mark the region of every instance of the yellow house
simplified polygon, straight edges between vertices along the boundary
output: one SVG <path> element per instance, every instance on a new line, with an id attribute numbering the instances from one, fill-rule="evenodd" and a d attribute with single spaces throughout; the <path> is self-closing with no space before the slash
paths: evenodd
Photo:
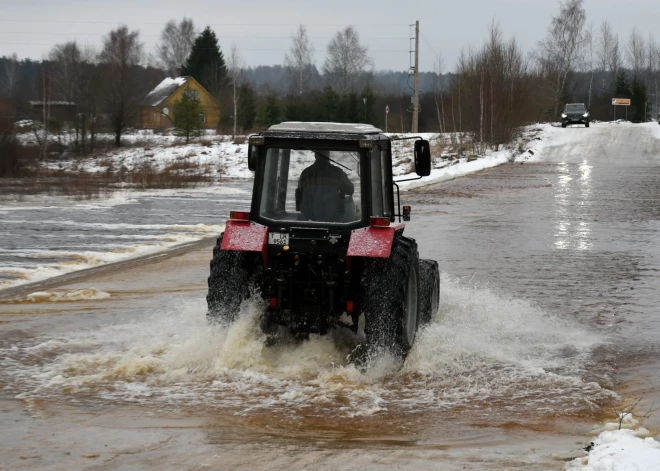
<path id="1" fill-rule="evenodd" d="M 199 100 L 204 111 L 204 128 L 217 129 L 220 117 L 220 106 L 217 100 L 192 77 L 186 76 L 173 78 L 166 78 L 146 96 L 141 104 L 139 114 L 139 125 L 144 128 L 160 128 L 171 127 L 175 102 L 180 99 L 183 93 L 191 93 Z"/>

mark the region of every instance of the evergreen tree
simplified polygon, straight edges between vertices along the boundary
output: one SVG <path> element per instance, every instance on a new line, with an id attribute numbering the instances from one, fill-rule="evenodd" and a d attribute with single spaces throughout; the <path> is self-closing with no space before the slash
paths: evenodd
<path id="1" fill-rule="evenodd" d="M 364 119 L 363 105 L 362 101 L 355 92 L 351 92 L 342 96 L 340 104 L 339 117 L 340 121 L 348 123 L 361 123 Z"/>
<path id="2" fill-rule="evenodd" d="M 339 121 L 339 107 L 340 97 L 331 86 L 326 86 L 323 92 L 319 98 L 315 115 L 319 121 L 328 122 L 332 122 Z"/>
<path id="3" fill-rule="evenodd" d="M 255 121 L 255 126 L 261 129 L 265 129 L 280 122 L 280 106 L 278 102 L 278 98 L 272 93 L 268 95 L 258 108 Z"/>
<path id="4" fill-rule="evenodd" d="M 310 111 L 306 99 L 302 99 L 300 95 L 289 95 L 286 97 L 285 112 L 285 120 L 290 121 L 310 121 Z M 315 120 L 312 117 L 311 120 Z"/>
<path id="5" fill-rule="evenodd" d="M 631 98 L 632 94 L 631 88 L 627 78 L 626 73 L 623 69 L 619 69 L 616 76 L 615 80 L 614 91 L 615 98 Z"/>
<path id="6" fill-rule="evenodd" d="M 225 86 L 227 79 L 227 71 L 225 61 L 222 53 L 218 44 L 217 37 L 213 31 L 208 26 L 196 39 L 194 43 L 190 54 L 181 70 L 181 75 L 188 75 L 193 77 L 205 88 L 217 98 Z"/>
<path id="7" fill-rule="evenodd" d="M 190 94 L 189 90 L 185 90 L 180 99 L 175 102 L 173 109 L 173 114 L 174 134 L 179 137 L 184 137 L 187 145 L 191 137 L 198 137 L 202 134 L 204 119 L 204 111 L 198 99 Z"/>
<path id="8" fill-rule="evenodd" d="M 646 85 L 636 72 L 633 77 L 631 88 L 631 100 L 630 113 L 629 117 L 632 122 L 647 122 L 650 118 L 648 99 L 648 93 Z"/>
<path id="9" fill-rule="evenodd" d="M 238 110 L 238 124 L 244 133 L 254 129 L 256 114 L 256 104 L 255 93 L 251 86 L 247 84 L 240 85 L 240 94 Z"/>

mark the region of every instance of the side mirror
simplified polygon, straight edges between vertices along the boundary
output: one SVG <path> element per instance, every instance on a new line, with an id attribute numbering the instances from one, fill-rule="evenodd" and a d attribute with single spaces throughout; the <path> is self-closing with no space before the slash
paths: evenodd
<path id="1" fill-rule="evenodd" d="M 410 221 L 411 213 L 411 207 L 409 206 L 403 206 L 402 217 L 403 221 Z"/>
<path id="2" fill-rule="evenodd" d="M 431 172 L 431 165 L 430 146 L 428 141 L 424 140 L 417 140 L 414 144 L 414 156 L 415 170 L 418 176 L 424 177 L 425 176 L 429 176 Z"/>
<path id="3" fill-rule="evenodd" d="M 257 162 L 258 148 L 256 145 L 250 144 L 248 146 L 248 167 L 250 171 L 254 171 L 256 170 Z"/>

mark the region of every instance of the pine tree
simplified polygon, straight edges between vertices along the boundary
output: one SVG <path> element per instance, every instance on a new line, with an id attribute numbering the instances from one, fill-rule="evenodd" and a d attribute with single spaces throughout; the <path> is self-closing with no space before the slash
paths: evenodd
<path id="1" fill-rule="evenodd" d="M 255 121 L 255 125 L 257 128 L 264 129 L 280 122 L 281 112 L 277 97 L 272 93 L 268 95 L 258 108 Z"/>
<path id="2" fill-rule="evenodd" d="M 225 61 L 222 53 L 218 44 L 217 37 L 213 31 L 208 26 L 196 39 L 189 56 L 181 69 L 181 74 L 192 76 L 205 88 L 217 98 L 225 86 L 227 81 L 227 71 Z"/>
<path id="3" fill-rule="evenodd" d="M 179 137 L 184 137 L 187 145 L 191 137 L 198 137 L 202 134 L 204 119 L 204 111 L 198 99 L 190 94 L 189 90 L 185 90 L 180 99 L 175 102 L 173 109 L 173 114 L 174 134 Z"/>
<path id="4" fill-rule="evenodd" d="M 631 88 L 627 78 L 626 73 L 622 68 L 617 73 L 615 80 L 614 90 L 614 94 L 616 98 L 631 98 L 632 94 Z"/>
<path id="5" fill-rule="evenodd" d="M 334 122 L 339 120 L 338 111 L 338 104 L 340 100 L 339 96 L 331 86 L 326 86 L 318 101 L 317 108 L 315 115 L 319 121 L 328 122 Z"/>
<path id="6" fill-rule="evenodd" d="M 247 84 L 243 84 L 240 88 L 240 94 L 238 112 L 238 124 L 244 133 L 251 130 L 254 128 L 256 115 L 256 104 L 255 93 L 251 86 Z"/>
<path id="7" fill-rule="evenodd" d="M 649 113 L 648 98 L 648 93 L 646 85 L 636 72 L 633 77 L 631 89 L 631 101 L 630 120 L 637 123 L 648 121 L 650 117 Z"/>

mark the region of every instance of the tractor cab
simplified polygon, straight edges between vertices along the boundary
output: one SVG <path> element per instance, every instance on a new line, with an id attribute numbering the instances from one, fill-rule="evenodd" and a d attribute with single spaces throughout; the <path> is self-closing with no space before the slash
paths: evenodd
<path id="1" fill-rule="evenodd" d="M 398 200 L 395 208 L 391 141 L 381 130 L 370 125 L 357 124 L 310 123 L 287 122 L 270 127 L 268 131 L 249 137 L 248 161 L 250 168 L 256 172 L 251 212 L 252 220 L 268 226 L 294 227 L 330 227 L 344 232 L 369 225 L 371 218 L 385 218 L 392 222 L 400 215 Z M 430 170 L 430 159 L 427 141 L 419 141 L 418 174 L 427 175 Z M 424 161 L 424 145 L 428 162 Z"/>

